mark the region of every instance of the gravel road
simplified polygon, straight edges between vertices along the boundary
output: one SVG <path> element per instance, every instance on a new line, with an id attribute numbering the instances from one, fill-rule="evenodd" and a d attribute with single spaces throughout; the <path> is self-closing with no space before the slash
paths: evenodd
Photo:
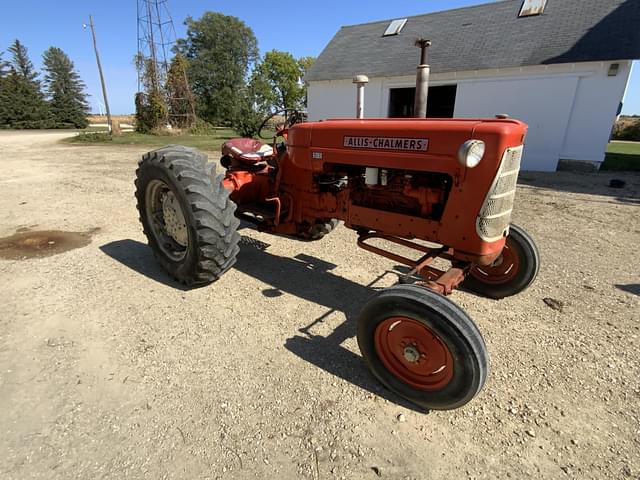
<path id="1" fill-rule="evenodd" d="M 614 174 L 522 174 L 514 221 L 528 230 L 538 243 L 543 263 L 537 282 L 521 295 L 496 302 L 458 291 L 451 298 L 467 310 L 483 332 L 491 355 L 491 373 L 484 391 L 464 408 L 449 412 L 419 413 L 382 388 L 371 376 L 360 357 L 354 337 L 358 310 L 376 289 L 395 284 L 394 263 L 357 249 L 355 233 L 341 227 L 320 242 L 306 243 L 242 229 L 243 247 L 236 266 L 214 285 L 187 291 L 169 279 L 157 266 L 140 230 L 133 195 L 134 172 L 143 147 L 75 146 L 56 143 L 68 133 L 0 133 L 0 235 L 58 230 L 92 237 L 88 245 L 45 258 L 0 260 L 0 479 L 136 479 L 140 478 L 319 479 L 601 479 L 640 478 L 640 175 L 616 174 L 628 183 L 621 191 L 606 187 Z M 550 308 L 544 299 L 555 299 L 562 310 Z"/>

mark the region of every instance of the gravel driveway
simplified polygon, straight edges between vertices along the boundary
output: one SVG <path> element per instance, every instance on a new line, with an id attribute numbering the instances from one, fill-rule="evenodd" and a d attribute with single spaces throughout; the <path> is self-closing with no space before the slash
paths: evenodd
<path id="1" fill-rule="evenodd" d="M 0 479 L 194 478 L 265 479 L 469 479 L 473 478 L 598 479 L 640 478 L 640 175 L 616 174 L 628 183 L 622 191 L 607 188 L 611 175 L 544 174 L 522 173 L 515 218 L 537 240 L 543 263 L 537 282 L 521 295 L 496 302 L 459 291 L 452 296 L 477 322 L 486 339 L 492 361 L 490 377 L 483 392 L 464 408 L 449 412 L 419 413 L 382 388 L 371 376 L 360 357 L 354 337 L 358 310 L 375 290 L 395 283 L 394 263 L 357 249 L 353 232 L 341 227 L 319 243 L 306 243 L 242 229 L 243 245 L 236 267 L 210 287 L 185 291 L 158 268 L 140 230 L 133 195 L 135 165 L 144 148 L 73 146 L 56 143 L 67 134 L 0 132 L 0 237 L 33 230 L 77 232 L 92 239 L 88 245 L 49 257 L 0 261 Z M 561 310 L 550 308 L 544 298 L 556 300 Z"/>

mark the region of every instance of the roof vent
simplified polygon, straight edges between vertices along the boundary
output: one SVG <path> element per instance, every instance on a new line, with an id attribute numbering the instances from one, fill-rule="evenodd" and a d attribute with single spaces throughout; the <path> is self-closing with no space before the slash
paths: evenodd
<path id="1" fill-rule="evenodd" d="M 539 15 L 543 13 L 547 2 L 547 0 L 524 0 L 523 4 L 520 11 L 519 17 L 525 17 Z"/>
<path id="2" fill-rule="evenodd" d="M 399 34 L 407 22 L 407 18 L 402 18 L 404 19 L 399 19 L 391 21 L 384 33 L 383 36 L 391 36 Z"/>

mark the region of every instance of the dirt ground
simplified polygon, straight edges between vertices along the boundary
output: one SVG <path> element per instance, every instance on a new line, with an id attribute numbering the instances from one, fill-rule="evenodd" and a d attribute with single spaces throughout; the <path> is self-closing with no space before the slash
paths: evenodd
<path id="1" fill-rule="evenodd" d="M 185 290 L 170 280 L 157 266 L 142 234 L 133 199 L 135 163 L 145 148 L 72 146 L 56 143 L 65 133 L 0 133 L 0 237 L 31 230 L 62 230 L 92 237 L 88 245 L 45 258 L 0 260 L 0 479 L 194 478 L 281 479 L 564 479 L 640 478 L 640 176 L 627 174 L 522 174 L 514 221 L 527 229 L 539 244 L 543 263 L 536 284 L 516 297 L 495 301 L 458 291 L 451 297 L 477 321 L 491 354 L 491 372 L 486 387 L 475 400 L 460 410 L 425 414 L 415 411 L 375 382 L 360 357 L 354 336 L 358 311 L 375 289 L 395 284 L 394 263 L 357 249 L 353 232 L 341 227 L 321 242 L 305 243 L 243 229 L 243 247 L 236 266 L 218 282 L 205 288 Z M 617 191 L 606 186 L 612 177 L 626 179 L 627 187 Z M 550 297 L 565 304 L 561 312 L 548 307 L 542 299 Z"/>

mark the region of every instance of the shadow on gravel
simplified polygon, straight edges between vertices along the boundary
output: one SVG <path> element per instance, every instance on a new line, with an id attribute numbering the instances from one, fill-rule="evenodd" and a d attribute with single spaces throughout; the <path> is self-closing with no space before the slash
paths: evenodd
<path id="1" fill-rule="evenodd" d="M 618 288 L 618 289 L 637 296 L 640 296 L 640 284 L 634 284 L 624 285 L 620 284 L 615 286 Z"/>
<path id="2" fill-rule="evenodd" d="M 331 273 L 336 265 L 314 257 L 302 254 L 289 258 L 272 255 L 266 251 L 269 245 L 253 238 L 242 236 L 240 253 L 234 268 L 271 286 L 261 292 L 271 299 L 287 293 L 328 308 L 329 311 L 299 330 L 300 334 L 286 340 L 285 348 L 306 361 L 354 385 L 394 403 L 416 411 L 425 412 L 385 389 L 370 373 L 361 356 L 349 351 L 340 344 L 356 335 L 356 318 L 363 305 L 376 292 L 375 284 L 387 275 L 395 273 L 387 271 L 375 279 L 368 285 L 361 285 Z M 135 240 L 127 239 L 111 242 L 98 248 L 105 254 L 133 270 L 155 281 L 180 290 L 189 290 L 185 286 L 173 280 L 161 269 L 148 246 Z M 313 334 L 312 329 L 336 312 L 343 312 L 347 319 L 325 337 Z"/>
<path id="3" fill-rule="evenodd" d="M 564 172 L 537 172 L 521 171 L 518 180 L 518 185 L 543 190 L 562 191 L 562 192 L 613 197 L 617 202 L 632 204 L 640 204 L 640 174 L 636 172 L 616 172 L 610 171 L 594 173 Z M 608 185 L 612 179 L 622 179 L 625 183 L 624 188 L 612 188 Z"/>
<path id="4" fill-rule="evenodd" d="M 356 335 L 356 321 L 358 313 L 366 302 L 375 292 L 375 284 L 391 272 L 385 272 L 367 285 L 361 285 L 330 272 L 337 266 L 315 257 L 302 254 L 289 258 L 272 255 L 266 251 L 268 244 L 248 237 L 243 236 L 241 243 L 242 247 L 234 268 L 271 286 L 262 292 L 266 297 L 278 297 L 284 292 L 328 308 L 329 311 L 299 330 L 300 334 L 287 339 L 285 347 L 294 354 L 325 371 L 389 401 L 413 410 L 424 412 L 384 388 L 370 373 L 361 356 L 350 351 L 341 345 L 344 341 Z M 311 330 L 337 311 L 344 313 L 346 320 L 326 336 L 315 335 Z"/>
<path id="5" fill-rule="evenodd" d="M 129 239 L 125 239 L 108 243 L 99 247 L 101 251 L 110 257 L 137 272 L 151 279 L 170 287 L 185 291 L 190 289 L 170 277 L 160 266 L 154 257 L 151 248 L 147 245 L 137 241 Z"/>

